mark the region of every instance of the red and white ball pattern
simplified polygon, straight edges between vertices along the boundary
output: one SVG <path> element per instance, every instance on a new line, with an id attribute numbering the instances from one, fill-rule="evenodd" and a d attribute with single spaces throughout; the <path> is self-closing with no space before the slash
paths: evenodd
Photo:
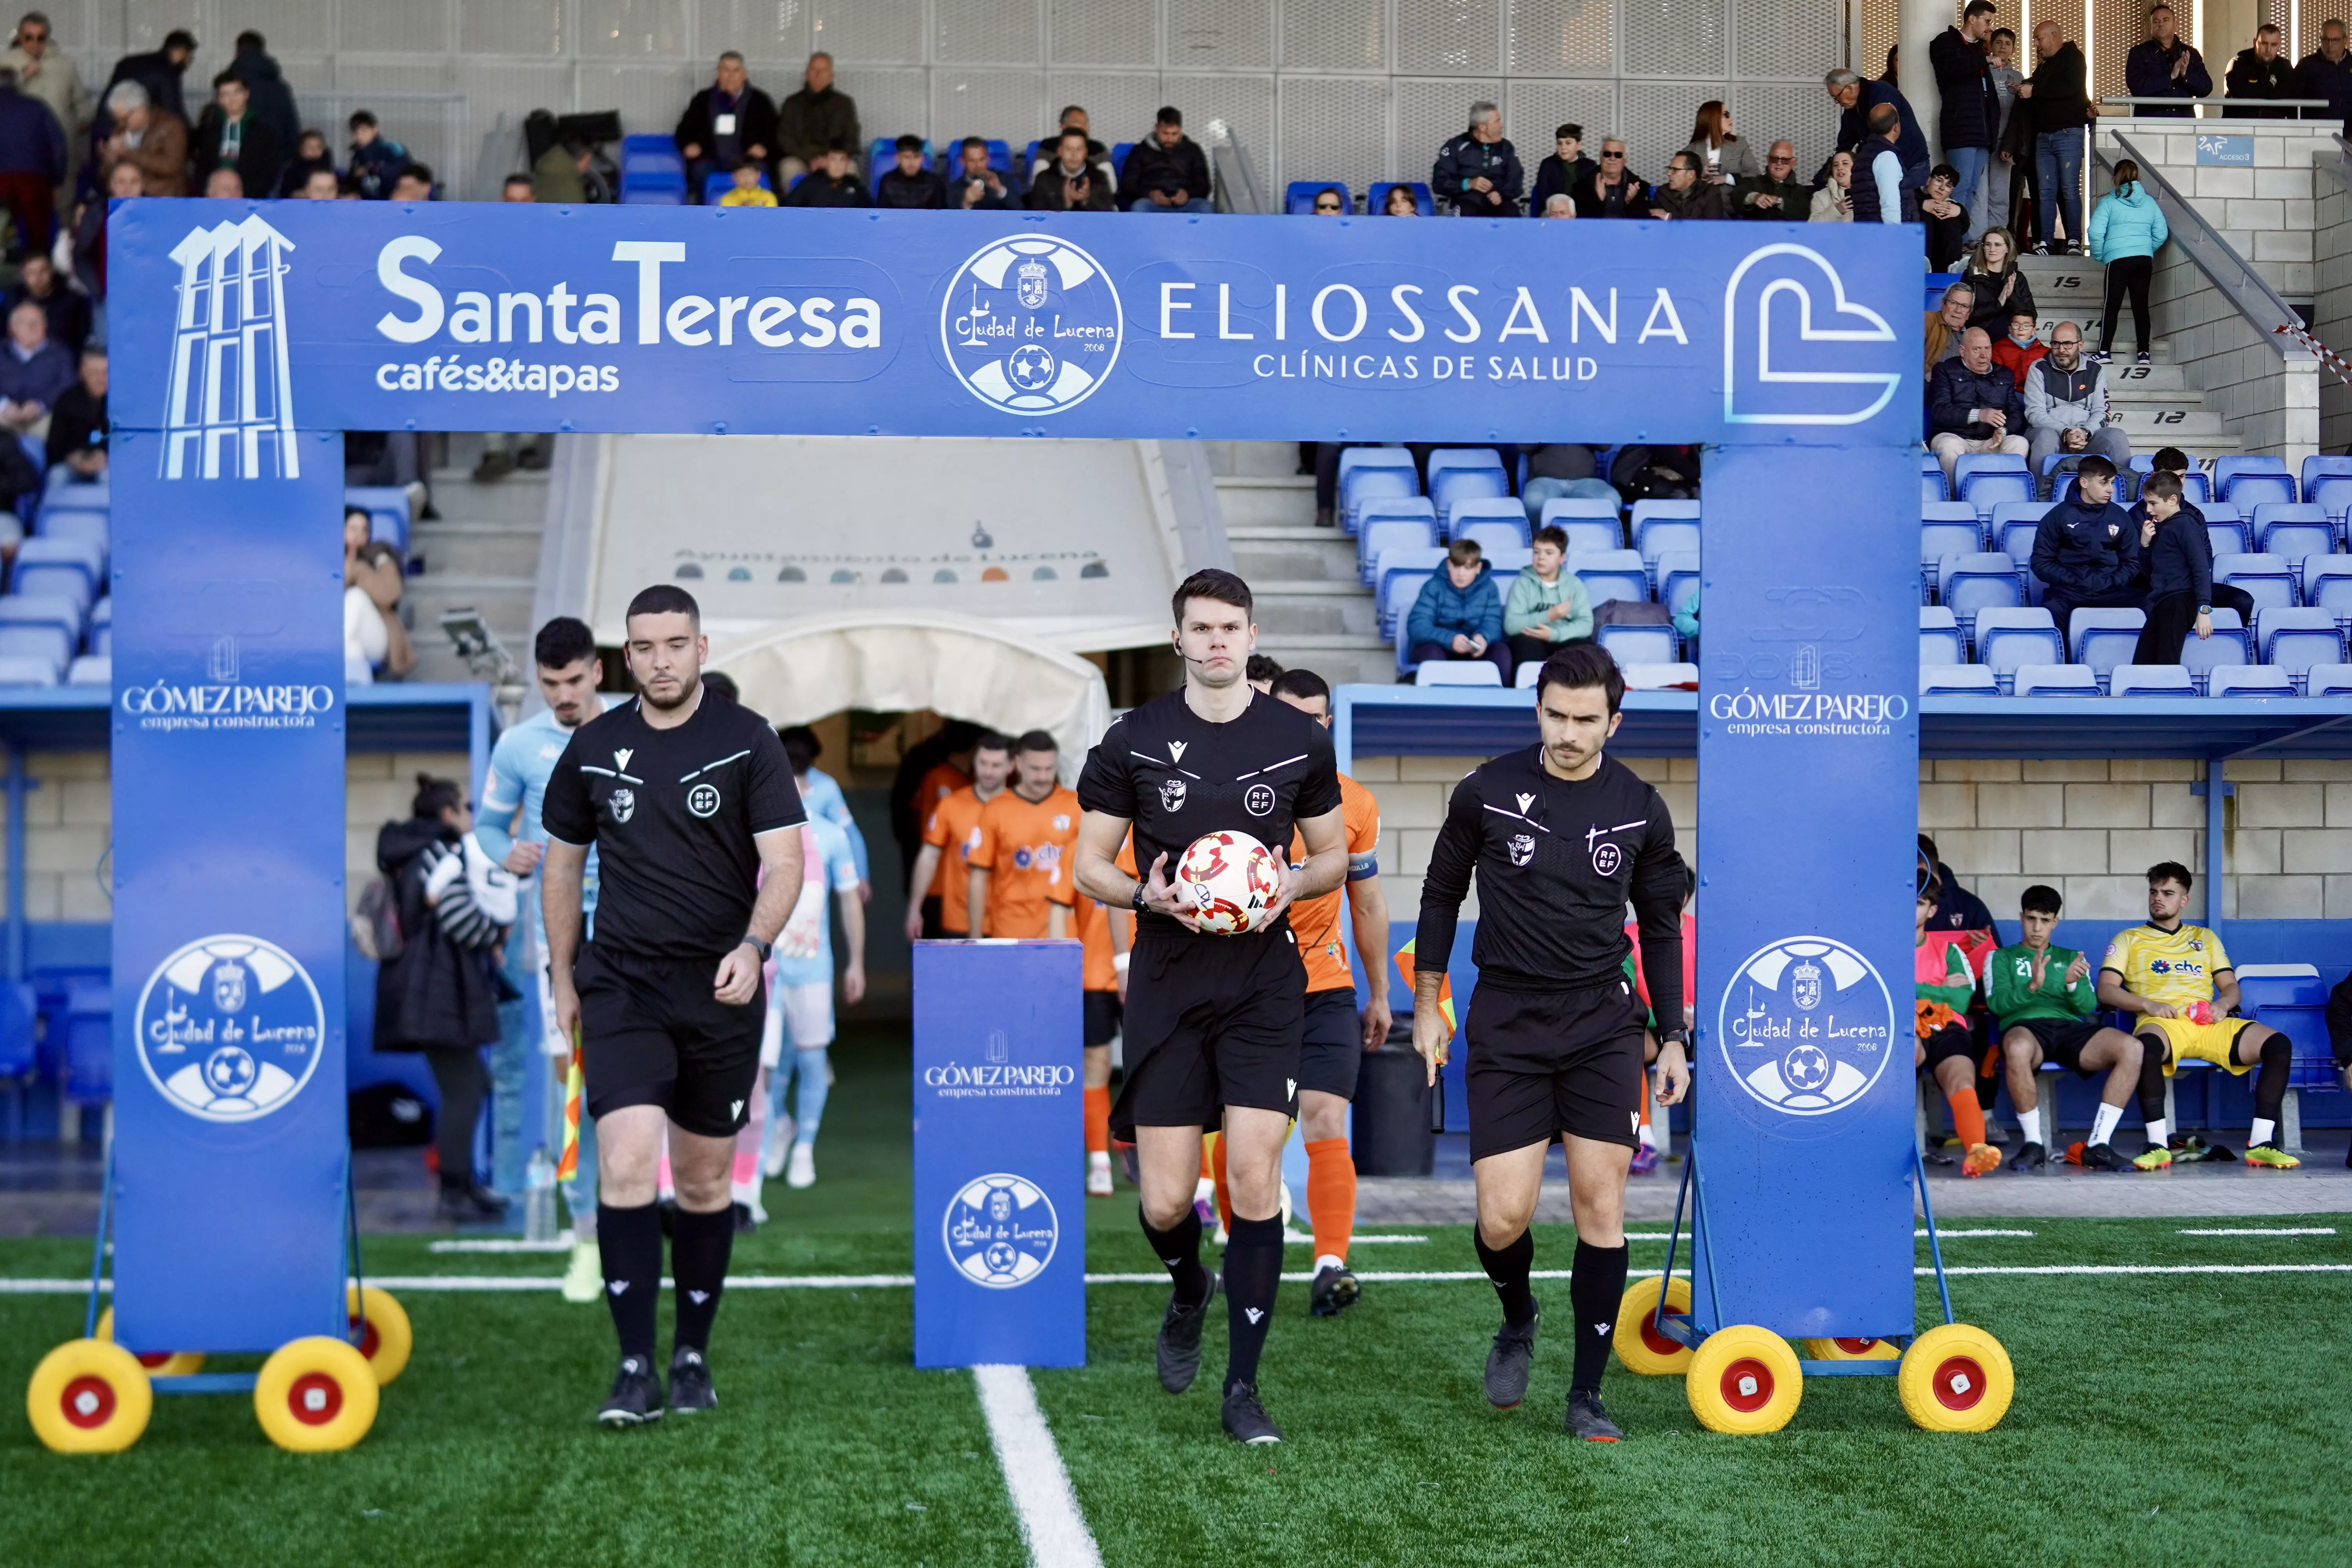
<path id="1" fill-rule="evenodd" d="M 1262 922 L 1277 891 L 1279 873 L 1273 855 L 1262 843 L 1244 832 L 1218 831 L 1202 836 L 1187 847 L 1176 868 L 1176 889 L 1195 909 L 1200 931 L 1218 934 L 1238 934 L 1251 931 Z"/>

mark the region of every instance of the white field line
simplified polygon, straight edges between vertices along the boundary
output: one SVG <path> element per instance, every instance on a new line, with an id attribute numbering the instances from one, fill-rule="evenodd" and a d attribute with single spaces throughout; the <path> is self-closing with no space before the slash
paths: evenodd
<path id="1" fill-rule="evenodd" d="M 2332 1226 L 2312 1227 L 2245 1227 L 2181 1228 L 2176 1233 L 2186 1236 L 2210 1237 L 2268 1236 L 2336 1236 L 2337 1229 Z"/>
<path id="2" fill-rule="evenodd" d="M 1358 1234 L 1352 1237 L 1352 1245 L 1419 1244 L 1427 1242 L 1430 1238 L 1426 1235 L 1374 1233 L 1370 1234 Z M 1284 1241 L 1286 1246 L 1299 1247 L 1311 1246 L 1314 1240 L 1313 1235 L 1294 1230 L 1286 1231 Z"/>
<path id="3" fill-rule="evenodd" d="M 1040 1409 L 1025 1367 L 991 1363 L 971 1368 L 979 1400 L 1022 1532 L 1034 1568 L 1101 1568 L 1101 1556 L 1081 1514 L 1060 1455 Z"/>

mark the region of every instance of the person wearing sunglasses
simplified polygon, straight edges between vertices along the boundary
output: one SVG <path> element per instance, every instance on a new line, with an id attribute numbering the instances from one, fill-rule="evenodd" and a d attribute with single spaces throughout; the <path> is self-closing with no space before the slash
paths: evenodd
<path id="1" fill-rule="evenodd" d="M 1602 141 L 1597 174 L 1577 190 L 1579 216 L 1589 218 L 1648 218 L 1650 206 L 1650 187 L 1628 169 L 1626 145 L 1622 139 L 1612 137 Z"/>
<path id="2" fill-rule="evenodd" d="M 1312 203 L 1312 216 L 1346 216 L 1348 210 L 1346 196 L 1336 188 L 1327 188 L 1317 193 Z"/>
<path id="3" fill-rule="evenodd" d="M 1812 192 L 1808 184 L 1795 176 L 1796 153 L 1792 142 L 1783 139 L 1769 144 L 1761 173 L 1743 176 L 1737 181 L 1734 199 L 1737 215 L 1744 218 L 1795 222 L 1808 221 Z"/>

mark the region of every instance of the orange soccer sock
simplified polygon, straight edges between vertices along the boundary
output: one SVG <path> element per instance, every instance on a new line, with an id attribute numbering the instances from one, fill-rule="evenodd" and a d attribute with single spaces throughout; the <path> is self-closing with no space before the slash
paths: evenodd
<path id="1" fill-rule="evenodd" d="M 1315 1258 L 1336 1257 L 1345 1263 L 1350 1241 L 1357 1194 L 1357 1176 L 1346 1138 L 1312 1141 L 1304 1144 L 1308 1162 L 1307 1201 L 1313 1233 Z"/>
<path id="2" fill-rule="evenodd" d="M 1214 1131 L 1202 1134 L 1199 1176 L 1204 1180 L 1213 1180 L 1215 1173 L 1212 1162 L 1212 1149 L 1216 1137 Z"/>
<path id="3" fill-rule="evenodd" d="M 1984 1115 L 1972 1086 L 1947 1098 L 1953 1121 L 1954 1130 L 1965 1151 L 1987 1142 Z"/>
<path id="4" fill-rule="evenodd" d="M 1217 1134 L 1212 1158 L 1213 1162 L 1216 1207 L 1221 1226 L 1230 1235 L 1233 1225 L 1233 1214 L 1227 1177 L 1227 1151 L 1225 1140 Z"/>
<path id="5" fill-rule="evenodd" d="M 1644 1144 L 1654 1143 L 1654 1135 L 1652 1131 L 1652 1096 L 1649 1076 L 1646 1070 L 1642 1076 L 1642 1100 L 1637 1131 L 1639 1141 Z"/>
<path id="6" fill-rule="evenodd" d="M 1086 1148 L 1089 1154 L 1108 1153 L 1109 1145 L 1109 1119 L 1111 1108 L 1111 1096 L 1108 1087 L 1085 1089 L 1083 1098 Z"/>

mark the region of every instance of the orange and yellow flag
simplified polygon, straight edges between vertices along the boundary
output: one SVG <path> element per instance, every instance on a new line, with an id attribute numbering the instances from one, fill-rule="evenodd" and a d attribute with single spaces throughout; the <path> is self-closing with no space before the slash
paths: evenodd
<path id="1" fill-rule="evenodd" d="M 584 1098 L 584 1076 L 580 1051 L 576 1040 L 567 1064 L 562 1150 L 557 1168 L 557 1178 L 560 1183 L 575 1179 L 578 1161 L 579 1130 Z"/>
<path id="2" fill-rule="evenodd" d="M 1414 956 L 1415 942 L 1410 940 L 1396 952 L 1395 961 L 1407 995 L 1413 994 L 1415 987 L 1416 963 Z M 1438 1005 L 1450 1030 L 1458 1029 L 1459 1026 L 1450 984 L 1450 977 L 1441 977 L 1437 996 Z"/>

